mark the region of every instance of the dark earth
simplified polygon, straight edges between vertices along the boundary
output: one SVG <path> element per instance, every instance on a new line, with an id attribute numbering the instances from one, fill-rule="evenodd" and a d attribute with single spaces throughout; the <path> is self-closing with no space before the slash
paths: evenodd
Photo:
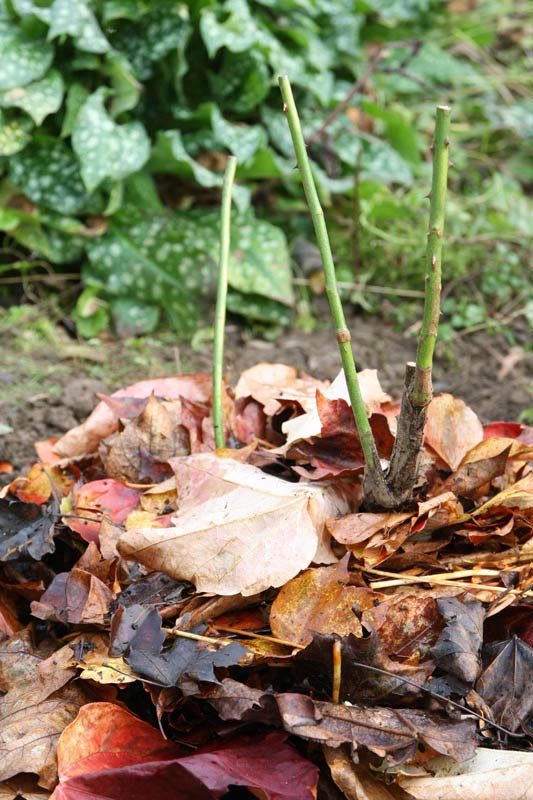
<path id="1" fill-rule="evenodd" d="M 0 369 L 0 462 L 10 462 L 17 473 L 35 458 L 33 442 L 60 435 L 87 417 L 96 403 L 95 392 L 110 392 L 141 379 L 185 372 L 210 371 L 211 344 L 208 340 L 199 351 L 187 346 L 176 347 L 169 336 L 144 340 L 133 347 L 126 343 L 103 341 L 88 345 L 73 340 L 58 326 L 44 338 L 18 331 L 3 332 L 0 336 L 3 357 Z M 484 422 L 499 420 L 531 422 L 533 417 L 533 354 L 529 348 L 530 330 L 519 322 L 512 330 L 493 335 L 484 330 L 456 335 L 452 342 L 438 342 L 434 372 L 434 392 L 449 392 L 464 399 Z M 259 362 L 281 362 L 298 367 L 319 378 L 334 378 L 341 366 L 331 323 L 321 322 L 311 334 L 293 328 L 275 342 L 249 337 L 235 325 L 228 325 L 225 364 L 230 383 L 235 383 L 242 370 Z M 358 317 L 349 319 L 357 368 L 376 368 L 383 388 L 396 397 L 401 393 L 405 361 L 414 359 L 416 348 L 416 331 L 402 333 L 376 317 Z"/>

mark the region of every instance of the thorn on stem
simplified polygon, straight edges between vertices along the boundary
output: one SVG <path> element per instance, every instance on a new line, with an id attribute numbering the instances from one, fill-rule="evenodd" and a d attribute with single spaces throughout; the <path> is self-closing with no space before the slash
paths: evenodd
<path id="1" fill-rule="evenodd" d="M 455 163 L 453 161 L 449 160 L 448 163 L 448 167 L 454 167 L 455 165 Z"/>
<path id="2" fill-rule="evenodd" d="M 287 104 L 285 103 L 283 103 L 283 112 L 287 112 L 288 108 Z"/>
<path id="3" fill-rule="evenodd" d="M 446 147 L 449 147 L 450 143 L 450 140 L 448 136 L 445 138 L 445 142 L 444 142 Z"/>

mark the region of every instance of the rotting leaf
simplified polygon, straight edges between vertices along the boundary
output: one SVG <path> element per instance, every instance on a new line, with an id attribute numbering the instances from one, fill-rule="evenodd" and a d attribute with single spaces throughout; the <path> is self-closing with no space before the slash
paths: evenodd
<path id="1" fill-rule="evenodd" d="M 303 694 L 285 693 L 276 696 L 285 729 L 292 734 L 333 747 L 348 743 L 353 751 L 363 747 L 385 759 L 388 766 L 415 762 L 419 745 L 429 748 L 440 754 L 449 756 L 457 761 L 464 761 L 474 756 L 476 746 L 475 725 L 472 720 L 452 721 L 441 715 L 417 710 L 349 706 L 313 700 Z"/>
<path id="2" fill-rule="evenodd" d="M 59 736 L 65 727 L 73 721 L 82 705 L 87 702 L 88 696 L 83 688 L 69 685 L 76 672 L 69 666 L 72 655 L 71 647 L 66 646 L 48 658 L 32 645 L 30 632 L 26 629 L 0 645 L 1 685 L 7 692 L 0 700 L 0 743 L 3 755 L 0 767 L 0 780 L 4 780 L 25 771 L 37 773 L 41 787 L 51 788 L 56 780 L 56 747 Z"/>
<path id="3" fill-rule="evenodd" d="M 533 714 L 533 694 L 530 689 L 533 684 L 533 648 L 515 635 L 510 640 L 491 644 L 486 646 L 483 656 L 485 666 L 482 673 L 478 679 L 475 688 L 487 704 L 491 707 L 494 717 L 499 724 L 513 731 L 517 731 L 526 728 Z"/>
<path id="4" fill-rule="evenodd" d="M 442 597 L 437 599 L 437 606 L 445 622 L 445 627 L 436 643 L 432 649 L 432 654 L 438 667 L 468 684 L 473 684 L 481 671 L 480 653 L 483 640 L 483 624 L 485 613 L 482 605 L 479 601 L 462 599 L 455 597 Z"/>

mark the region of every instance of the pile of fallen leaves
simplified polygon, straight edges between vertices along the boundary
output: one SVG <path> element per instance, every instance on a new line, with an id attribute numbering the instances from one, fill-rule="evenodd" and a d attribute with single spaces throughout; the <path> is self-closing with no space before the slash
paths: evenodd
<path id="1" fill-rule="evenodd" d="M 495 422 L 484 427 L 471 409 L 451 395 L 436 396 L 429 409 L 423 465 L 413 507 L 394 513 L 365 512 L 361 486 L 363 459 L 342 373 L 330 386 L 283 364 L 258 364 L 225 393 L 226 449 L 214 451 L 210 376 L 195 374 L 142 382 L 101 399 L 88 420 L 59 439 L 35 444 L 40 460 L 3 490 L 0 502 L 0 684 L 1 798 L 168 798 L 186 799 L 259 797 L 273 800 L 427 798 L 529 798 L 526 777 L 533 764 L 533 566 L 533 430 L 517 423 Z M 381 388 L 374 371 L 361 372 L 363 396 L 382 460 L 390 458 L 399 406 Z"/>

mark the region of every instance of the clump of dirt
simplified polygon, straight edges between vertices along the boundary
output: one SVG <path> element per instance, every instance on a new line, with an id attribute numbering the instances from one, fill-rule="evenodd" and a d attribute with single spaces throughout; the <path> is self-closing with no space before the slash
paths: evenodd
<path id="1" fill-rule="evenodd" d="M 0 345 L 6 357 L 0 376 L 0 389 L 4 388 L 0 402 L 0 461 L 10 461 L 18 472 L 34 458 L 33 442 L 61 434 L 87 417 L 97 401 L 96 392 L 112 392 L 120 387 L 145 378 L 186 372 L 211 371 L 211 344 L 206 344 L 200 352 L 188 346 L 177 348 L 171 344 L 172 339 L 151 339 L 133 344 L 103 341 L 92 347 L 76 344 L 58 329 L 54 343 L 25 340 L 23 346 L 5 335 L 0 337 Z M 501 334 L 492 336 L 483 331 L 456 338 L 452 343 L 439 343 L 434 370 L 434 392 L 449 392 L 464 399 L 485 422 L 500 419 L 514 421 L 533 406 L 533 354 L 520 345 L 527 342 L 527 331 L 518 327 L 513 332 L 513 345 Z M 335 378 L 341 364 L 331 324 L 322 322 L 311 334 L 293 329 L 274 342 L 250 338 L 236 326 L 228 326 L 225 362 L 229 382 L 234 383 L 243 370 L 259 362 L 281 362 L 296 366 L 319 378 Z M 401 393 L 405 362 L 415 358 L 416 335 L 402 334 L 379 318 L 354 316 L 349 321 L 358 368 L 376 368 L 383 387 L 394 397 Z"/>

